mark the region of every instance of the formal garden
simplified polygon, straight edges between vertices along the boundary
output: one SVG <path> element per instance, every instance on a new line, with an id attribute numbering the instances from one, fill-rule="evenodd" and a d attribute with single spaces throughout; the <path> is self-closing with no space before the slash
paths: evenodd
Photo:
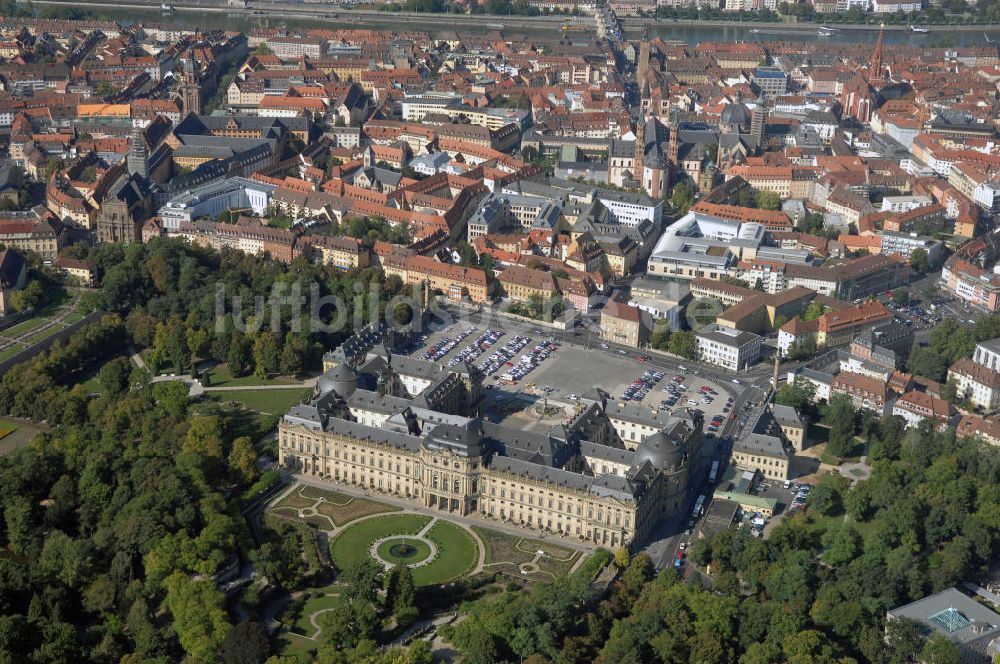
<path id="1" fill-rule="evenodd" d="M 568 572 L 574 567 L 581 557 L 581 552 L 554 544 L 520 537 L 485 528 L 474 526 L 473 530 L 485 546 L 485 554 L 483 571 L 488 572 L 494 571 L 532 581 L 551 581 Z"/>
<path id="2" fill-rule="evenodd" d="M 323 530 L 331 531 L 357 519 L 381 513 L 399 511 L 396 507 L 363 498 L 354 497 L 338 492 L 305 485 L 298 485 L 271 507 L 272 513 L 283 517 L 297 519 Z"/>
<path id="3" fill-rule="evenodd" d="M 392 640 L 419 619 L 452 611 L 461 603 L 507 586 L 511 582 L 546 585 L 577 572 L 592 577 L 586 552 L 558 543 L 449 520 L 448 515 L 413 513 L 370 498 L 307 485 L 296 485 L 279 494 L 266 510 L 266 527 L 277 529 L 270 539 L 284 552 L 274 557 L 294 562 L 306 571 L 297 591 L 290 593 L 290 600 L 275 616 L 280 626 L 274 638 L 280 654 L 314 657 L 334 633 L 340 633 L 362 619 L 379 641 Z M 283 567 L 265 568 L 265 572 L 282 575 Z M 365 588 L 372 596 L 359 603 L 358 597 Z M 378 607 L 378 619 L 366 612 L 370 606 Z M 328 545 L 330 567 L 323 562 Z"/>
<path id="4" fill-rule="evenodd" d="M 414 514 L 399 514 L 370 518 L 347 528 L 336 535 L 331 545 L 332 557 L 338 568 L 346 569 L 360 560 L 373 559 L 388 569 L 398 564 L 406 565 L 412 571 L 414 583 L 418 586 L 440 585 L 466 575 L 474 569 L 478 561 L 478 546 L 471 535 L 461 527 L 449 522 L 427 516 Z"/>

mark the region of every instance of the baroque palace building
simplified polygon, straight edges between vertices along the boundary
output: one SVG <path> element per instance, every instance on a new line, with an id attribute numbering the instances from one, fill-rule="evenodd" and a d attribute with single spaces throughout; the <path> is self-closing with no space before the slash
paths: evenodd
<path id="1" fill-rule="evenodd" d="M 683 508 L 689 476 L 701 466 L 702 416 L 684 410 L 674 414 L 616 402 L 598 388 L 587 389 L 572 420 L 543 432 L 530 432 L 491 422 L 480 416 L 482 373 L 471 364 L 454 371 L 434 362 L 394 355 L 383 342 L 384 332 L 367 328 L 324 357 L 324 371 L 311 398 L 291 408 L 279 424 L 279 460 L 282 465 L 306 475 L 410 499 L 423 506 L 576 537 L 599 545 L 616 546 L 641 542 L 659 520 Z"/>

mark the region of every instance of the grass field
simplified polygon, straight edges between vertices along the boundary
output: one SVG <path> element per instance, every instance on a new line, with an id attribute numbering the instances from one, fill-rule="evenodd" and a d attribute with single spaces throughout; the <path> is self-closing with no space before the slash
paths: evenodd
<path id="1" fill-rule="evenodd" d="M 0 351 L 0 362 L 14 356 L 24 350 L 24 347 L 18 344 L 12 344 L 12 345 Z"/>
<path id="2" fill-rule="evenodd" d="M 345 569 L 356 561 L 368 557 L 371 544 L 378 539 L 394 535 L 415 535 L 430 521 L 430 517 L 412 514 L 400 514 L 373 518 L 349 527 L 336 536 L 331 545 L 331 553 L 339 569 Z"/>
<path id="3" fill-rule="evenodd" d="M 318 646 L 317 642 L 307 638 L 291 632 L 282 630 L 276 638 L 276 651 L 284 656 L 295 656 L 299 655 L 310 656 Z"/>
<path id="4" fill-rule="evenodd" d="M 20 427 L 17 423 L 7 420 L 0 420 L 0 440 L 11 434 L 17 431 Z"/>
<path id="5" fill-rule="evenodd" d="M 314 614 L 331 609 L 343 603 L 339 595 L 328 594 L 317 597 L 313 597 L 306 601 L 302 608 L 299 616 L 295 623 L 295 627 L 297 631 L 309 637 L 314 637 L 317 631 L 310 621 L 310 617 Z"/>
<path id="6" fill-rule="evenodd" d="M 43 317 L 35 317 L 23 321 L 3 330 L 0 334 L 9 337 L 17 337 L 31 332 L 35 330 L 48 322 L 48 319 Z"/>
<path id="7" fill-rule="evenodd" d="M 63 322 L 68 325 L 76 322 L 84 318 L 86 314 L 79 311 L 75 311 L 64 319 Z"/>
<path id="8" fill-rule="evenodd" d="M 464 529 L 449 522 L 440 520 L 427 532 L 427 537 L 435 543 L 438 549 L 437 558 L 430 564 L 412 569 L 414 582 L 417 586 L 438 585 L 465 575 L 472 570 L 477 561 L 478 548 L 474 541 Z"/>
<path id="9" fill-rule="evenodd" d="M 24 339 L 24 343 L 31 345 L 35 344 L 59 332 L 63 327 L 56 325 L 38 331 Z"/>
<path id="10" fill-rule="evenodd" d="M 218 387 L 254 386 L 285 385 L 296 383 L 296 381 L 287 377 L 261 378 L 252 373 L 246 376 L 237 377 L 233 377 L 229 371 L 227 364 L 218 364 L 211 369 L 211 387 Z"/>
<path id="11" fill-rule="evenodd" d="M 301 403 L 312 391 L 305 388 L 301 390 L 291 389 L 270 389 L 263 388 L 259 390 L 220 390 L 205 393 L 205 397 L 220 402 L 237 401 L 243 404 L 247 409 L 269 414 L 284 414 L 291 406 Z"/>

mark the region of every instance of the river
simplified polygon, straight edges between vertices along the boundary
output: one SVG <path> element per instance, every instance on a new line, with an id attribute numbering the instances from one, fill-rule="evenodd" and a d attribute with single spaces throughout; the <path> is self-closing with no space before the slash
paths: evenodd
<path id="1" fill-rule="evenodd" d="M 325 16 L 305 17 L 286 14 L 256 15 L 237 10 L 229 12 L 198 12 L 180 8 L 166 15 L 153 7 L 146 9 L 133 6 L 110 8 L 92 5 L 88 8 L 100 17 L 125 24 L 141 22 L 247 31 L 256 28 L 295 27 L 368 28 L 375 29 L 435 32 L 448 22 L 448 15 L 386 13 L 380 16 L 368 13 L 362 17 L 339 11 L 336 18 L 329 18 L 337 9 L 324 7 Z M 748 24 L 720 22 L 677 22 L 662 20 L 639 26 L 637 19 L 626 19 L 625 33 L 632 39 L 657 36 L 669 41 L 681 41 L 693 44 L 708 41 L 796 41 L 821 43 L 874 44 L 878 34 L 878 27 L 851 26 L 824 37 L 818 35 L 818 25 L 784 27 L 780 24 Z M 1000 41 L 1000 26 L 985 26 L 981 29 L 965 25 L 961 31 L 942 27 L 930 27 L 930 33 L 915 33 L 904 29 L 886 30 L 884 40 L 887 45 L 942 47 L 987 45 L 986 32 L 994 41 Z M 502 16 L 484 17 L 473 23 L 452 24 L 448 29 L 464 32 L 486 32 L 505 20 Z M 557 23 L 541 22 L 537 28 L 508 25 L 504 31 L 510 34 L 554 34 Z M 574 40 L 592 38 L 593 32 L 572 34 Z M 318 10 L 315 5 L 302 5 L 302 11 Z"/>

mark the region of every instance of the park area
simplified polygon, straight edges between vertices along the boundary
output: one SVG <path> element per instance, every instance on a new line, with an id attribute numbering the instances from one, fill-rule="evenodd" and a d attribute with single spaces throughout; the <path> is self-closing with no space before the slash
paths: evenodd
<path id="1" fill-rule="evenodd" d="M 68 301 L 61 300 L 49 304 L 31 317 L 0 330 L 0 361 L 6 360 L 39 342 L 61 331 L 73 323 L 81 319 L 83 315 L 76 309 L 76 300 Z"/>
<path id="2" fill-rule="evenodd" d="M 267 509 L 268 522 L 282 521 L 293 525 L 303 533 L 324 531 L 329 538 L 330 560 L 337 571 L 348 576 L 363 563 L 374 561 L 388 573 L 401 564 L 409 568 L 413 585 L 425 600 L 463 586 L 454 582 L 464 579 L 503 583 L 513 579 L 527 583 L 550 582 L 573 571 L 588 557 L 584 550 L 475 525 L 466 525 L 442 516 L 405 511 L 396 506 L 337 490 L 298 484 L 276 497 Z M 279 651 L 285 655 L 314 656 L 317 648 L 324 641 L 323 626 L 330 617 L 324 614 L 343 605 L 348 580 L 318 574 L 309 586 L 292 594 L 292 600 L 280 615 L 276 641 Z M 317 551 L 311 555 L 310 568 L 318 569 Z M 429 606 L 419 604 L 422 614 Z M 317 538 L 309 540 L 316 546 Z"/>
<path id="3" fill-rule="evenodd" d="M 270 415 L 283 415 L 289 408 L 304 401 L 311 393 L 311 389 L 268 388 L 263 387 L 259 389 L 228 389 L 208 391 L 204 392 L 204 398 L 222 403 L 239 402 L 247 409 Z"/>
<path id="4" fill-rule="evenodd" d="M 0 455 L 8 454 L 20 447 L 24 446 L 42 432 L 42 427 L 34 423 L 6 418 L 0 418 Z"/>

